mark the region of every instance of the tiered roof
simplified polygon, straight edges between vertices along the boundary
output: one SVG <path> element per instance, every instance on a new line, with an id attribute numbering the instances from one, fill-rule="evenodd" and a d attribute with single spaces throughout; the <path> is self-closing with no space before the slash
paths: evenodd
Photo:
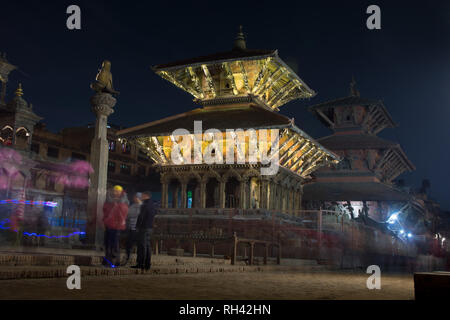
<path id="1" fill-rule="evenodd" d="M 275 110 L 292 100 L 300 98 L 312 98 L 316 93 L 309 88 L 289 66 L 279 58 L 277 50 L 261 50 L 247 49 L 243 37 L 242 30 L 236 39 L 234 48 L 232 50 L 170 63 L 157 65 L 153 68 L 156 73 L 178 87 L 194 96 L 195 100 L 203 105 L 213 103 L 219 98 L 229 98 L 247 96 L 251 96 L 258 100 L 260 104 Z"/>
<path id="2" fill-rule="evenodd" d="M 175 165 L 171 158 L 171 150 L 178 140 L 173 135 L 173 131 L 181 128 L 186 130 L 191 134 L 197 134 L 194 130 L 194 121 L 202 121 L 202 131 L 214 128 L 223 132 L 227 129 L 280 129 L 278 155 L 280 165 L 305 178 L 318 167 L 337 161 L 338 157 L 326 149 L 296 126 L 293 120 L 276 112 L 280 106 L 294 99 L 312 97 L 315 93 L 279 58 L 276 50 L 247 50 L 241 30 L 236 39 L 234 48 L 230 51 L 154 66 L 155 72 L 175 85 L 194 96 L 196 101 L 201 103 L 203 107 L 180 114 L 119 131 L 117 135 L 128 140 L 134 140 L 158 165 Z"/>

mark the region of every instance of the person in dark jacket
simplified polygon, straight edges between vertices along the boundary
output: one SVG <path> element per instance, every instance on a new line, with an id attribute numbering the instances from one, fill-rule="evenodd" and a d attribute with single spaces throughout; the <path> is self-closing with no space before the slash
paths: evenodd
<path id="1" fill-rule="evenodd" d="M 143 202 L 141 208 L 141 210 L 136 223 L 136 227 L 138 234 L 137 261 L 137 265 L 132 267 L 142 269 L 149 270 L 151 266 L 151 235 L 152 233 L 154 216 L 156 215 L 156 209 L 151 198 L 152 196 L 151 192 L 147 191 L 142 193 L 142 198 Z"/>

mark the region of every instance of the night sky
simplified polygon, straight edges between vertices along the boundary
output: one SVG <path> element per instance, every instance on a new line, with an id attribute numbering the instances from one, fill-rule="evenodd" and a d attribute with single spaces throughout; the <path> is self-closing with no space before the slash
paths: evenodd
<path id="1" fill-rule="evenodd" d="M 229 1 L 188 2 L 164 1 L 157 3 L 150 1 L 1 1 L 0 52 L 7 52 L 8 60 L 20 68 L 10 75 L 8 98 L 12 97 L 18 82 L 22 82 L 26 100 L 32 103 L 37 114 L 43 116 L 50 130 L 57 131 L 64 127 L 87 125 L 96 119 L 90 110 L 89 99 L 93 93 L 89 87 L 104 59 L 111 60 L 115 88 L 121 92 L 110 122 L 121 126 L 132 126 L 196 108 L 190 95 L 155 75 L 149 67 L 158 64 L 231 49 L 239 25 L 243 25 L 248 48 L 261 49 L 278 49 L 280 55 L 318 95 L 312 99 L 291 102 L 281 108 L 281 113 L 295 118 L 296 124 L 316 139 L 331 132 L 307 111 L 307 106 L 348 95 L 351 78 L 354 74 L 362 98 L 382 99 L 398 126 L 394 129 L 387 129 L 379 136 L 400 142 L 407 155 L 417 168 L 415 172 L 402 175 L 406 182 L 418 188 L 423 178 L 431 180 L 430 195 L 441 203 L 444 208 L 450 209 L 449 181 L 450 177 L 450 1 L 288 1 L 251 2 Z M 66 8 L 72 4 L 80 5 L 82 14 L 82 29 L 74 31 L 66 29 Z M 381 7 L 382 29 L 373 31 L 366 28 L 366 9 L 372 3 Z"/>

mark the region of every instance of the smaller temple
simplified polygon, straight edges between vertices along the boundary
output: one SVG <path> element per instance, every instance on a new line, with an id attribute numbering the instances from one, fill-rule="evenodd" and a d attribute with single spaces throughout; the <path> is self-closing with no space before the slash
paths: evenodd
<path id="1" fill-rule="evenodd" d="M 32 111 L 32 105 L 23 99 L 24 92 L 20 83 L 15 93 L 15 97 L 11 101 L 6 104 L 0 105 L 0 141 L 2 145 L 11 146 L 19 150 L 29 151 L 31 146 L 32 136 L 35 124 L 43 118 L 38 116 Z"/>
<path id="2" fill-rule="evenodd" d="M 350 95 L 345 97 L 315 105 L 309 108 L 326 126 L 334 131 L 332 135 L 317 139 L 320 143 L 337 154 L 342 158 L 341 162 L 335 166 L 318 170 L 314 175 L 314 179 L 304 187 L 305 193 L 305 201 L 309 202 L 309 206 L 320 205 L 340 205 L 344 208 L 350 209 L 350 213 L 355 217 L 362 212 L 378 221 L 385 221 L 393 207 L 385 202 L 401 202 L 394 207 L 402 207 L 404 203 L 411 201 L 412 196 L 394 185 L 393 180 L 403 173 L 416 169 L 398 143 L 380 138 L 376 135 L 386 128 L 394 128 L 395 124 L 381 100 L 370 100 L 361 97 L 353 80 L 350 87 Z"/>

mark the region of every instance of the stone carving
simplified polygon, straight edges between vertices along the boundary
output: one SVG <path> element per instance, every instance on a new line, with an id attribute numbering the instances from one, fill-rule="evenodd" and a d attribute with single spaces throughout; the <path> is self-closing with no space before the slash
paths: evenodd
<path id="1" fill-rule="evenodd" d="M 103 92 L 104 92 L 115 95 L 120 93 L 118 91 L 114 90 L 112 79 L 111 66 L 111 62 L 107 60 L 105 60 L 102 65 L 102 67 L 99 71 L 96 77 L 95 82 L 91 84 L 91 88 L 98 93 Z"/>
<path id="2" fill-rule="evenodd" d="M 111 94 L 99 92 L 100 93 L 97 93 L 91 97 L 90 102 L 92 106 L 92 110 L 95 114 L 99 116 L 101 115 L 108 116 L 114 112 L 113 108 L 115 105 L 117 101 Z"/>

